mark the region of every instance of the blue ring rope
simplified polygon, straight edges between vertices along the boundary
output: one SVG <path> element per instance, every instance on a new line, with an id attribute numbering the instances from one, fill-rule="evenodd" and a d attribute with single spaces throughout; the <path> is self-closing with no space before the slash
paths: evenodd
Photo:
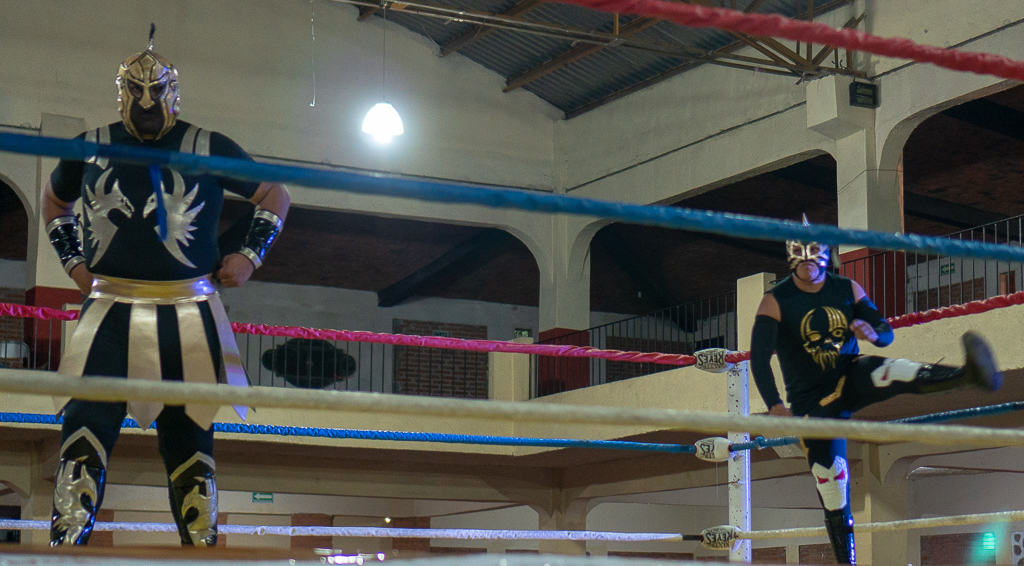
<path id="1" fill-rule="evenodd" d="M 917 416 L 907 417 L 886 421 L 891 423 L 912 424 L 925 424 L 995 415 L 1024 410 L 1024 401 L 1014 401 L 1000 404 L 946 411 Z M 783 437 L 767 439 L 762 436 L 758 436 L 749 442 L 730 444 L 730 451 L 752 450 L 798 443 L 799 439 L 795 437 Z"/>
<path id="2" fill-rule="evenodd" d="M 372 430 L 346 429 L 228 423 L 213 423 L 213 431 L 222 433 L 310 437 L 344 439 L 400 441 L 517 446 L 559 447 L 563 448 L 574 447 L 673 453 L 695 453 L 695 448 L 691 445 L 599 440 L 559 439 L 450 434 Z M 5 412 L 0 412 L 0 423 L 48 424 L 53 425 L 62 424 L 63 418 L 55 415 Z M 124 418 L 122 428 L 140 428 L 137 422 L 130 418 Z"/>
<path id="3" fill-rule="evenodd" d="M 149 148 L 100 144 L 77 138 L 72 140 L 11 133 L 0 133 L 0 151 L 82 160 L 94 156 L 147 165 L 160 164 L 187 174 L 214 174 L 255 182 L 279 182 L 365 194 L 393 196 L 428 201 L 468 203 L 492 207 L 510 207 L 524 210 L 592 216 L 632 223 L 719 234 L 733 237 L 772 240 L 792 239 L 822 241 L 833 245 L 852 244 L 878 249 L 909 250 L 937 254 L 1024 262 L 1024 249 L 1001 245 L 928 236 L 847 229 L 821 225 L 804 226 L 799 222 L 665 206 L 630 204 L 507 188 L 492 188 L 342 171 L 331 171 L 221 157 L 172 152 Z"/>
<path id="4" fill-rule="evenodd" d="M 311 437 L 343 439 L 375 440 L 518 446 L 559 447 L 564 448 L 573 447 L 611 449 L 669 453 L 696 453 L 693 445 L 620 441 L 513 437 L 351 429 L 331 429 L 327 428 L 227 423 L 213 423 L 214 431 L 232 434 L 244 434 Z M 892 423 L 918 424 L 933 423 L 1007 413 L 1024 409 L 1024 400 L 993 405 L 954 410 L 892 420 Z M 58 425 L 63 422 L 62 417 L 46 414 L 0 412 L 0 423 L 13 423 Z M 759 435 L 749 442 L 730 444 L 730 452 L 759 449 L 798 443 L 799 439 L 795 437 L 781 437 L 769 439 Z M 137 422 L 130 418 L 124 418 L 122 428 L 139 428 Z"/>

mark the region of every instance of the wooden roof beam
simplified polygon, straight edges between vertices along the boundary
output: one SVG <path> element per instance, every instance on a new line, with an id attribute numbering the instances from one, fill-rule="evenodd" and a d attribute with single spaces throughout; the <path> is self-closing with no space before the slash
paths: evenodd
<path id="1" fill-rule="evenodd" d="M 508 80 L 503 90 L 506 93 L 521 87 L 559 70 L 579 60 L 610 46 L 610 44 L 588 44 L 575 47 L 541 65 L 528 70 Z M 625 38 L 649 28 L 661 21 L 657 19 L 640 17 L 621 27 L 618 36 Z"/>
<path id="2" fill-rule="evenodd" d="M 471 29 L 442 45 L 440 51 L 440 56 L 444 57 L 459 50 L 494 31 L 497 28 L 478 25 L 473 25 Z M 546 0 L 523 0 L 500 15 L 507 17 L 515 17 L 532 10 Z"/>

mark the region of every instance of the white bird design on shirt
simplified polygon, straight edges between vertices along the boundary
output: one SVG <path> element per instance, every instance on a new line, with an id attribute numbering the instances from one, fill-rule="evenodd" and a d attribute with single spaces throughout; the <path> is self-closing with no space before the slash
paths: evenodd
<path id="1" fill-rule="evenodd" d="M 164 192 L 164 185 L 162 180 L 160 189 L 163 193 L 164 203 L 167 215 L 167 239 L 162 242 L 167 251 L 179 262 L 189 267 L 197 267 L 184 254 L 181 246 L 188 247 L 193 237 L 192 232 L 197 229 L 193 222 L 206 203 L 201 201 L 197 206 L 190 208 L 198 192 L 198 182 L 193 186 L 191 190 L 186 193 L 186 183 L 178 171 L 172 170 L 173 182 L 172 193 Z M 143 217 L 148 217 L 157 207 L 156 193 L 150 195 L 144 207 Z M 153 229 L 159 233 L 159 226 Z"/>
<path id="2" fill-rule="evenodd" d="M 113 169 L 106 169 L 92 186 L 86 184 L 85 188 L 86 198 L 83 209 L 89 224 L 88 237 L 94 252 L 89 267 L 94 267 L 105 253 L 118 229 L 117 225 L 110 220 L 110 213 L 116 210 L 121 211 L 125 216 L 131 217 L 134 211 L 134 207 L 121 191 L 116 179 L 108 191 L 104 191 L 104 186 Z"/>

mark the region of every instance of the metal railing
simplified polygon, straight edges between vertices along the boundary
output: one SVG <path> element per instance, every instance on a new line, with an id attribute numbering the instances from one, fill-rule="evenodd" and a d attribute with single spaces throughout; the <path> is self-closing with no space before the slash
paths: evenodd
<path id="1" fill-rule="evenodd" d="M 896 316 L 1013 293 L 1024 288 L 1024 263 L 965 258 L 912 252 L 882 252 L 844 260 L 839 272 L 859 282 L 886 317 Z M 950 234 L 946 238 L 1018 246 L 1024 245 L 1024 216 L 1017 216 Z"/>
<path id="2" fill-rule="evenodd" d="M 311 388 L 456 397 L 487 398 L 487 353 L 362 343 L 322 341 L 240 334 L 236 336 L 244 365 L 253 385 Z M 1024 263 L 960 258 L 911 252 L 880 252 L 844 260 L 839 272 L 859 282 L 887 318 L 1011 293 L 1024 289 Z M 736 349 L 736 294 L 729 293 L 541 341 L 550 344 L 569 344 L 606 349 L 687 354 L 709 347 Z M 670 366 L 590 359 L 533 357 L 531 375 L 533 397 L 596 385 L 667 370 Z M 0 328 L 0 367 L 55 370 L 59 364 L 63 325 L 60 321 L 27 319 Z M 1024 245 L 1024 215 L 949 234 L 949 238 L 1019 246 Z"/>
<path id="3" fill-rule="evenodd" d="M 736 292 L 691 302 L 643 315 L 629 318 L 592 328 L 539 341 L 546 344 L 566 344 L 616 350 L 686 354 L 712 347 L 735 349 L 737 344 L 736 311 Z M 536 397 L 601 384 L 672 369 L 672 366 L 647 363 L 618 362 L 592 358 L 559 358 L 534 356 L 531 369 L 532 397 Z"/>
<path id="4" fill-rule="evenodd" d="M 246 334 L 235 334 L 242 362 L 253 385 L 469 398 L 488 398 L 488 353 L 434 348 L 417 348 L 375 343 L 347 342 L 288 338 Z M 0 339 L 0 367 L 48 370 L 55 371 L 60 362 L 63 322 L 55 320 L 15 319 L 0 319 L 4 321 L 16 320 L 18 324 L 5 327 Z"/>

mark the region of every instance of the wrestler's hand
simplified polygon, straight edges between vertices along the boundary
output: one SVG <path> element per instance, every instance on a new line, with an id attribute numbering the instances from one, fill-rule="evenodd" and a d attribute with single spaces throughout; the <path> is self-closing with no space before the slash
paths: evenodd
<path id="1" fill-rule="evenodd" d="M 778 403 L 769 408 L 769 416 L 776 416 L 791 417 L 792 415 L 791 411 L 782 403 Z"/>
<path id="2" fill-rule="evenodd" d="M 215 274 L 215 276 L 225 288 L 240 287 L 249 280 L 255 268 L 251 261 L 243 255 L 238 253 L 234 253 L 226 255 L 222 259 L 221 266 Z"/>
<path id="3" fill-rule="evenodd" d="M 85 295 L 90 294 L 93 278 L 93 276 L 83 261 L 73 268 L 69 275 L 80 290 Z"/>
<path id="4" fill-rule="evenodd" d="M 878 334 L 870 324 L 863 320 L 859 319 L 854 319 L 850 326 L 851 329 L 859 340 L 865 340 L 874 343 L 878 338 Z"/>

